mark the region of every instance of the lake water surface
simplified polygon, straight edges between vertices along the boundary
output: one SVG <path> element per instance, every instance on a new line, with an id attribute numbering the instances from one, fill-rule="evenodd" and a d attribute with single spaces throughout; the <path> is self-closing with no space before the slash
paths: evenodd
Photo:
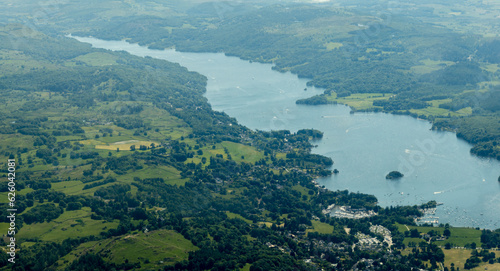
<path id="1" fill-rule="evenodd" d="M 273 71 L 270 64 L 252 63 L 219 53 L 184 53 L 173 50 L 153 50 L 123 41 L 107 41 L 90 38 L 73 37 L 80 41 L 90 43 L 95 47 L 113 50 L 124 50 L 134 55 L 151 57 L 176 62 L 207 77 L 208 81 L 206 96 L 215 111 L 223 111 L 249 128 L 263 130 L 287 129 L 293 132 L 303 128 L 314 128 L 324 132 L 324 139 L 314 142 L 313 152 L 331 157 L 335 163 L 333 167 L 339 170 L 339 174 L 317 180 L 320 184 L 331 190 L 347 190 L 376 195 L 381 206 L 409 205 L 420 204 L 432 200 L 443 203 L 436 211 L 440 223 L 449 223 L 454 226 L 468 226 L 494 229 L 500 227 L 500 184 L 497 180 L 500 174 L 500 163 L 495 160 L 476 158 L 469 153 L 471 145 L 457 138 L 454 133 L 431 131 L 429 122 L 410 117 L 378 113 L 362 113 L 350 114 L 350 109 L 342 105 L 322 105 L 318 106 L 296 105 L 295 100 L 323 93 L 322 89 L 310 87 L 305 91 L 307 81 L 292 74 Z M 406 174 L 401 180 L 387 181 L 384 176 L 392 170 L 398 170 Z"/>

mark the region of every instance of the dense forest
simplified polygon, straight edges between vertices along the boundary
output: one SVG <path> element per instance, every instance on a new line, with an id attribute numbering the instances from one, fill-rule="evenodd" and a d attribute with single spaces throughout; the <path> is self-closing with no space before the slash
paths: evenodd
<path id="1" fill-rule="evenodd" d="M 260 2 L 235 4 L 223 2 L 194 4 L 179 0 L 166 4 L 159 1 L 90 1 L 83 5 L 42 3 L 27 0 L 26 5 L 38 9 L 36 21 L 19 21 L 12 14 L 23 15 L 18 5 L 6 6 L 0 25 L 0 90 L 4 102 L 0 106 L 0 159 L 16 161 L 16 186 L 15 263 L 10 262 L 11 254 L 0 253 L 0 270 L 416 270 L 455 270 L 500 263 L 500 258 L 488 249 L 499 248 L 498 231 L 455 228 L 449 225 L 417 225 L 416 221 L 428 209 L 436 207 L 436 202 L 415 206 L 380 207 L 374 196 L 346 191 L 330 191 L 316 184 L 315 178 L 332 174 L 333 159 L 311 153 L 311 140 L 323 137 L 322 131 L 304 129 L 293 133 L 287 130 L 263 132 L 248 129 L 224 113 L 213 111 L 204 96 L 207 78 L 170 62 L 95 49 L 64 36 L 69 33 L 112 39 L 127 39 L 156 48 L 174 47 L 179 50 L 221 52 L 253 61 L 273 63 L 278 71 L 290 71 L 311 80 L 309 84 L 326 88 L 325 94 L 296 102 L 305 104 L 338 103 L 341 98 L 362 93 L 378 93 L 384 98 L 373 102 L 373 109 L 422 116 L 434 121 L 434 129 L 457 130 L 457 136 L 475 144 L 472 152 L 480 156 L 499 157 L 498 89 L 492 82 L 499 74 L 493 65 L 498 62 L 497 40 L 465 35 L 420 20 L 430 14 L 426 8 L 416 9 L 414 19 L 393 13 L 390 25 L 364 9 L 358 13 L 348 9 L 296 3 L 288 6 Z M 8 210 L 8 170 L 2 169 L 0 211 L 1 248 L 5 250 L 10 243 Z M 449 251 L 458 252 L 463 247 L 471 250 L 470 257 L 460 266 L 446 260 Z M 434 102 L 444 115 L 425 115 L 420 112 Z M 377 5 L 355 0 L 369 9 L 378 10 Z M 348 215 L 339 215 L 335 208 L 347 211 Z M 306 31 L 320 25 L 319 31 Z M 459 115 L 469 107 L 470 114 Z"/>

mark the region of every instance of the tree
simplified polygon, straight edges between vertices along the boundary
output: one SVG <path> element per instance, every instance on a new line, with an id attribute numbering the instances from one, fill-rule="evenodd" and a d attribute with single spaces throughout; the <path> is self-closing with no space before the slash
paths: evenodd
<path id="1" fill-rule="evenodd" d="M 135 145 L 131 145 L 130 148 L 131 151 L 135 151 L 136 150 L 136 146 Z"/>
<path id="2" fill-rule="evenodd" d="M 415 238 L 419 238 L 420 236 L 420 234 L 417 229 L 414 229 L 410 230 L 410 237 Z"/>
<path id="3" fill-rule="evenodd" d="M 69 211 L 76 210 L 80 210 L 82 208 L 82 204 L 79 202 L 69 202 L 67 205 L 66 210 Z"/>
<path id="4" fill-rule="evenodd" d="M 386 175 L 386 179 L 398 179 L 403 177 L 404 175 L 398 171 L 391 171 L 390 173 Z"/>
<path id="5" fill-rule="evenodd" d="M 148 218 L 146 211 L 142 208 L 136 208 L 131 214 L 134 219 L 137 220 L 144 220 Z"/>
<path id="6" fill-rule="evenodd" d="M 8 262 L 8 258 L 9 258 L 7 253 L 0 253 L 0 265 L 3 266 L 8 266 L 6 265 L 10 262 Z"/>
<path id="7" fill-rule="evenodd" d="M 95 271 L 104 270 L 111 270 L 112 266 L 108 264 L 104 261 L 100 255 L 92 254 L 85 254 L 73 262 L 67 270 L 75 270 L 79 271 L 90 270 L 97 270 Z"/>

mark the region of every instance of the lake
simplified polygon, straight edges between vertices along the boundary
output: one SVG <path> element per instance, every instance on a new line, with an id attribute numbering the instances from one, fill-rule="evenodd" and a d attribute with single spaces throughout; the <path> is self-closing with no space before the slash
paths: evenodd
<path id="1" fill-rule="evenodd" d="M 206 76 L 208 80 L 206 96 L 215 111 L 223 111 L 249 128 L 263 130 L 287 129 L 293 132 L 303 128 L 314 128 L 324 132 L 324 138 L 315 142 L 313 152 L 331 157 L 335 163 L 332 168 L 339 169 L 339 174 L 317 180 L 320 184 L 331 190 L 347 190 L 375 195 L 381 206 L 414 205 L 434 200 L 444 204 L 439 206 L 435 215 L 439 217 L 439 223 L 449 223 L 454 226 L 462 226 L 488 228 L 499 228 L 500 206 L 500 163 L 496 160 L 478 158 L 470 154 L 471 145 L 457 138 L 455 133 L 432 131 L 430 122 L 410 117 L 380 113 L 360 113 L 350 114 L 350 108 L 342 105 L 322 105 L 318 106 L 296 105 L 295 100 L 323 93 L 322 89 L 306 86 L 307 81 L 292 74 L 273 71 L 271 64 L 251 63 L 235 57 L 228 57 L 221 53 L 185 53 L 172 50 L 153 50 L 123 41 L 107 41 L 90 38 L 73 37 L 82 42 L 87 42 L 98 48 L 113 50 L 123 50 L 138 56 L 148 56 L 177 63 Z M 400 171 L 406 175 L 398 180 L 385 180 L 386 174 L 394 170 Z"/>

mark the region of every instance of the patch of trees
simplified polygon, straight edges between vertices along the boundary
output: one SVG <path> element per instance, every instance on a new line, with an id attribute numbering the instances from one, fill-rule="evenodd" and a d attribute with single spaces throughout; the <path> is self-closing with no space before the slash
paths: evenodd
<path id="1" fill-rule="evenodd" d="M 484 247 L 487 248 L 500 248 L 500 229 L 494 230 L 495 231 L 485 229 L 485 230 L 482 231 L 481 238 L 481 243 L 482 241 Z"/>
<path id="2" fill-rule="evenodd" d="M 49 222 L 59 217 L 64 211 L 62 208 L 58 207 L 53 203 L 45 203 L 47 204 L 42 204 L 34 207 L 22 215 L 21 216 L 26 224 Z"/>
<path id="3" fill-rule="evenodd" d="M 108 270 L 115 269 L 115 266 L 111 264 L 105 262 L 100 255 L 86 253 L 78 258 L 78 259 L 73 261 L 69 267 L 65 270 L 82 270 L 80 271 L 89 270 L 104 271 Z"/>
<path id="4" fill-rule="evenodd" d="M 495 258 L 496 256 L 494 252 L 490 252 L 488 249 L 484 249 L 479 251 L 475 249 L 471 251 L 471 257 L 467 259 L 465 264 L 464 265 L 464 269 L 468 269 L 466 270 L 472 269 L 477 267 L 483 262 L 488 262 L 491 264 L 496 263 Z"/>
<path id="5" fill-rule="evenodd" d="M 138 188 L 137 198 L 149 205 L 156 206 L 162 206 L 173 212 L 176 212 L 186 214 L 194 214 L 204 209 L 208 208 L 212 199 L 210 192 L 204 185 L 199 185 L 199 183 L 187 181 L 184 186 L 180 187 L 173 185 L 166 184 L 157 179 L 145 179 L 140 182 L 135 182 L 132 184 Z"/>
<path id="6" fill-rule="evenodd" d="M 498 158 L 496 159 L 500 160 L 500 150 L 498 141 L 491 141 L 487 142 L 482 142 L 478 143 L 472 148 L 470 152 L 473 154 L 480 156 Z"/>
<path id="7" fill-rule="evenodd" d="M 314 139 L 321 139 L 323 136 L 323 132 L 319 131 L 320 130 L 310 129 L 300 129 L 302 130 L 298 130 L 296 134 L 299 135 L 305 134 L 306 135 L 313 138 Z"/>
<path id="8" fill-rule="evenodd" d="M 168 267 L 164 270 L 196 270 L 217 269 L 222 270 L 240 268 L 247 263 L 268 268 L 267 261 L 256 262 L 263 259 L 273 259 L 273 266 L 279 263 L 286 267 L 290 267 L 295 270 L 301 270 L 305 267 L 295 258 L 283 253 L 276 249 L 271 249 L 259 242 L 250 241 L 243 236 L 250 234 L 265 242 L 273 241 L 271 242 L 281 245 L 286 245 L 292 248 L 294 253 L 300 250 L 295 242 L 291 240 L 287 240 L 268 228 L 256 228 L 239 219 L 228 219 L 223 213 L 207 210 L 204 215 L 193 218 L 188 221 L 182 220 L 182 216 L 170 215 L 165 221 L 175 229 L 179 229 L 185 238 L 192 240 L 193 244 L 201 248 L 195 252 L 190 252 L 188 261 L 178 263 L 174 266 Z M 210 242 L 209 235 L 213 237 L 213 241 Z M 218 246 L 213 246 L 213 242 L 217 242 Z"/>
<path id="9" fill-rule="evenodd" d="M 116 182 L 116 178 L 111 177 L 107 177 L 105 180 L 91 183 L 90 184 L 86 184 L 83 188 L 83 190 L 85 190 L 90 189 L 95 187 L 104 185 L 110 183 Z"/>
<path id="10" fill-rule="evenodd" d="M 385 178 L 388 179 L 398 179 L 403 177 L 404 175 L 401 173 L 397 171 L 391 171 L 391 172 L 387 174 Z"/>
<path id="11" fill-rule="evenodd" d="M 416 225 L 414 221 L 414 217 L 420 217 L 424 214 L 420 211 L 418 206 L 390 206 L 386 208 L 378 208 L 378 216 L 371 219 L 375 222 L 376 221 L 382 225 L 392 229 L 394 222 L 397 222 L 403 224 L 412 225 Z"/>
<path id="12" fill-rule="evenodd" d="M 51 184 L 50 180 L 46 180 L 41 179 L 37 180 L 31 180 L 25 181 L 25 184 L 31 188 L 35 190 L 42 189 L 49 189 L 51 188 Z"/>
<path id="13" fill-rule="evenodd" d="M 112 199 L 124 194 L 129 191 L 131 190 L 131 186 L 128 184 L 116 184 L 109 186 L 96 190 L 94 194 L 96 196 L 105 199 Z"/>
<path id="14" fill-rule="evenodd" d="M 41 132 L 39 128 L 41 128 L 43 123 L 47 122 L 48 118 L 46 117 L 40 117 L 32 119 L 27 119 L 20 117 L 19 116 L 15 122 L 10 124 L 11 127 L 19 133 L 25 135 L 43 135 L 48 138 L 48 135 L 44 133 Z"/>
<path id="15" fill-rule="evenodd" d="M 80 202 L 70 202 L 66 204 L 66 211 L 80 210 L 83 206 Z"/>
<path id="16" fill-rule="evenodd" d="M 296 161 L 297 164 L 301 164 L 304 162 L 309 162 L 313 164 L 319 164 L 325 166 L 329 166 L 333 165 L 333 161 L 331 158 L 320 155 L 308 153 L 300 152 L 295 152 L 293 151 L 286 154 L 287 161 L 288 160 L 292 160 Z"/>
<path id="17" fill-rule="evenodd" d="M 36 157 L 37 157 L 44 160 L 48 163 L 52 163 L 53 160 L 58 158 L 53 157 L 52 154 L 52 150 L 48 149 L 38 149 L 36 152 Z"/>
<path id="18" fill-rule="evenodd" d="M 143 120 L 142 118 L 136 117 L 123 117 L 115 119 L 115 124 L 119 127 L 120 127 L 131 130 L 132 129 L 142 128 L 146 127 L 146 125 Z"/>
<path id="19" fill-rule="evenodd" d="M 500 149 L 497 147 L 500 140 L 500 123 L 497 116 L 493 115 L 478 115 L 464 118 L 448 119 L 438 121 L 433 125 L 433 129 L 454 129 L 457 133 L 457 137 L 461 138 L 475 145 L 471 150 L 471 153 L 481 156 L 490 157 L 500 159 Z"/>
<path id="20" fill-rule="evenodd" d="M 126 115 L 130 115 L 137 114 L 143 111 L 144 110 L 144 106 L 140 104 L 136 105 L 131 105 L 127 104 L 127 105 L 122 106 L 119 111 L 119 114 Z M 126 128 L 129 129 L 131 128 Z"/>
<path id="21" fill-rule="evenodd" d="M 421 109 L 430 106 L 425 102 L 417 100 L 412 100 L 395 98 L 391 98 L 387 100 L 374 100 L 373 103 L 374 106 L 380 106 L 384 108 L 384 110 L 389 111 L 407 110 L 410 109 Z"/>
<path id="22" fill-rule="evenodd" d="M 466 93 L 464 94 L 458 95 L 452 98 L 452 101 L 447 103 L 440 104 L 439 107 L 453 111 L 457 111 L 461 109 L 469 107 L 473 108 L 478 106 L 477 96 L 472 93 Z"/>
<path id="23" fill-rule="evenodd" d="M 94 270 L 98 271 L 117 270 L 134 270 L 140 268 L 140 263 L 129 263 L 127 259 L 124 264 L 120 264 L 108 263 L 98 254 L 86 253 L 75 260 L 64 270 L 71 271 L 79 271 Z"/>
<path id="24" fill-rule="evenodd" d="M 53 147 L 57 140 L 54 136 L 50 136 L 42 133 L 39 133 L 35 139 L 33 144 L 35 147 L 40 146 L 46 145 L 49 148 L 53 148 Z"/>
<path id="25" fill-rule="evenodd" d="M 98 175 L 94 176 L 93 174 L 93 170 L 91 169 L 89 170 L 84 170 L 83 173 L 83 177 L 79 180 L 83 183 L 89 183 L 101 180 L 104 178 L 102 175 Z"/>
<path id="26" fill-rule="evenodd" d="M 29 207 L 32 207 L 34 203 L 33 200 L 23 195 L 16 194 L 16 208 L 18 213 L 21 213 Z M 10 208 L 7 203 L 1 203 L 0 207 L 4 209 L 0 209 L 0 222 L 9 223 L 10 223 L 10 219 L 6 217 L 10 215 L 10 212 L 6 211 Z M 22 220 L 18 220 L 20 221 L 16 221 L 16 228 L 20 229 L 23 225 Z"/>
<path id="27" fill-rule="evenodd" d="M 486 61 L 492 63 L 500 63 L 500 41 L 499 39 L 495 39 L 493 40 L 484 42 L 483 44 L 478 47 L 477 51 L 477 55 Z"/>
<path id="28" fill-rule="evenodd" d="M 250 268 L 251 271 L 256 271 L 277 270 L 307 270 L 306 267 L 301 266 L 296 263 L 291 257 L 287 256 L 276 256 L 272 257 L 267 257 L 261 258 L 252 264 Z"/>
<path id="29" fill-rule="evenodd" d="M 316 205 L 320 204 L 323 206 L 328 206 L 332 204 L 343 206 L 350 206 L 355 209 L 365 208 L 369 210 L 376 208 L 377 198 L 374 196 L 360 193 L 356 193 L 350 192 L 346 190 L 340 191 L 333 191 L 325 190 L 327 191 L 322 191 L 319 195 L 315 196 L 313 201 Z M 309 186 L 310 189 L 315 186 Z"/>
<path id="30" fill-rule="evenodd" d="M 84 151 L 80 152 L 71 152 L 70 154 L 70 158 L 73 159 L 84 159 L 82 160 L 90 159 L 94 159 L 99 156 L 99 153 L 94 151 Z"/>
<path id="31" fill-rule="evenodd" d="M 92 67 L 67 67 L 63 69 L 53 70 L 39 70 L 21 74 L 15 74 L 2 78 L 3 87 L 10 89 L 20 89 L 26 91 L 47 91 L 65 93 L 69 92 L 74 93 L 89 91 L 90 92 L 94 86 L 98 86 L 112 79 L 116 80 L 115 88 L 118 89 L 125 87 L 122 80 L 115 74 L 111 72 L 111 69 L 99 69 L 96 73 L 96 69 Z M 75 101 L 76 105 L 79 102 Z M 93 104 L 93 101 L 89 103 Z"/>
<path id="32" fill-rule="evenodd" d="M 494 87 L 496 88 L 491 88 L 488 92 L 482 93 L 477 93 L 476 96 L 478 107 L 484 110 L 495 113 L 500 111 L 500 87 Z"/>
<path id="33" fill-rule="evenodd" d="M 443 69 L 435 71 L 425 75 L 422 75 L 421 79 L 424 81 L 430 82 L 442 85 L 474 85 L 479 82 L 485 81 L 486 77 L 486 73 L 481 69 L 478 63 L 469 61 L 463 61 L 454 65 L 450 65 Z"/>
<path id="34" fill-rule="evenodd" d="M 445 103 L 439 105 L 440 108 L 448 109 L 453 111 L 457 111 L 463 108 L 470 107 L 472 108 L 475 114 L 482 113 L 494 113 L 500 111 L 500 88 L 496 87 L 486 92 L 470 92 L 458 95 L 453 97 L 451 102 Z"/>
<path id="35" fill-rule="evenodd" d="M 106 164 L 106 168 L 115 172 L 116 174 L 121 175 L 125 174 L 128 171 L 132 169 L 141 169 L 142 167 L 138 161 L 131 156 L 129 155 L 130 156 L 116 157 L 112 157 L 107 159 Z"/>
<path id="36" fill-rule="evenodd" d="M 58 202 L 66 197 L 67 196 L 63 193 L 45 189 L 39 189 L 34 191 L 27 194 L 26 197 L 29 200 L 33 201 L 37 200 L 41 202 L 45 201 L 58 203 Z"/>
<path id="37" fill-rule="evenodd" d="M 59 243 L 53 242 L 37 242 L 33 245 L 28 247 L 23 247 L 20 254 L 16 254 L 17 260 L 12 266 L 12 270 L 25 270 L 42 271 L 48 269 L 62 257 L 70 252 L 82 243 L 95 240 L 96 238 L 92 236 L 88 237 L 76 239 L 68 238 Z"/>
<path id="38" fill-rule="evenodd" d="M 420 242 L 419 247 L 420 248 L 413 248 L 412 251 L 417 258 L 423 261 L 430 261 L 432 268 L 437 268 L 437 263 L 439 262 L 443 262 L 445 257 L 444 253 L 441 248 L 440 248 L 435 244 L 428 244 L 425 242 Z"/>
<path id="39" fill-rule="evenodd" d="M 308 98 L 300 99 L 296 101 L 296 104 L 313 105 L 331 104 L 335 104 L 338 102 L 328 101 L 326 95 L 322 94 L 323 95 L 318 95 Z"/>

